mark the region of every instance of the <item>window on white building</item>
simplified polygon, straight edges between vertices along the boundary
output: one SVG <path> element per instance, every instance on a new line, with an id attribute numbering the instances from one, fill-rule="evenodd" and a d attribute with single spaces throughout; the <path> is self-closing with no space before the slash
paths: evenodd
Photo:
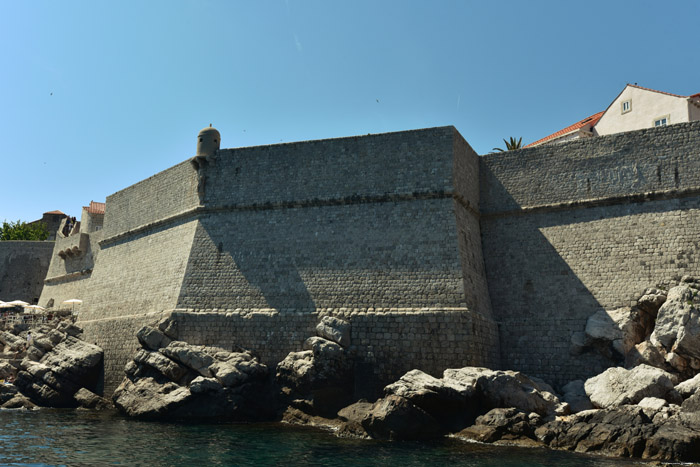
<path id="1" fill-rule="evenodd" d="M 658 118 L 654 120 L 654 127 L 665 126 L 669 124 L 669 117 L 667 114 L 666 116 L 658 117 Z"/>
<path id="2" fill-rule="evenodd" d="M 621 113 L 624 114 L 631 111 L 631 99 L 629 100 L 623 101 L 621 104 Z"/>

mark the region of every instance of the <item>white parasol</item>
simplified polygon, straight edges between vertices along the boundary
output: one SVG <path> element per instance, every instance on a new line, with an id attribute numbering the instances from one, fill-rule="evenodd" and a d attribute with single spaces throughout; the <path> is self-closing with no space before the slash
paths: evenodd
<path id="1" fill-rule="evenodd" d="M 67 304 L 72 304 L 72 312 L 76 311 L 75 310 L 75 304 L 82 304 L 82 300 L 76 299 L 70 299 L 62 302 L 62 303 Z"/>

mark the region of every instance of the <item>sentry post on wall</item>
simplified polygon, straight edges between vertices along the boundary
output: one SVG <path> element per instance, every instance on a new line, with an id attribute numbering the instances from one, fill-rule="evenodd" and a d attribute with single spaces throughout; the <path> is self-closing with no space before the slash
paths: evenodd
<path id="1" fill-rule="evenodd" d="M 219 150 L 221 138 L 219 131 L 211 126 L 201 130 L 198 135 L 197 150 L 195 157 L 190 160 L 193 167 L 197 172 L 197 191 L 200 203 L 204 201 L 206 178 L 204 169 L 208 162 L 208 157 L 213 155 Z"/>

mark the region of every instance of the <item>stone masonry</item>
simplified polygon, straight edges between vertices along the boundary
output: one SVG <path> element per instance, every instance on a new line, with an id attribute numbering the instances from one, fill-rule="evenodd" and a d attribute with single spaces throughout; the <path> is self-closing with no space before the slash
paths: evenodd
<path id="1" fill-rule="evenodd" d="M 323 315 L 339 316 L 352 322 L 352 349 L 357 357 L 356 377 L 381 385 L 416 367 L 439 377 L 443 368 L 476 365 L 516 369 L 558 385 L 595 374 L 610 364 L 593 355 L 569 355 L 571 335 L 583 330 L 588 315 L 630 303 L 647 287 L 686 274 L 699 275 L 700 121 L 478 157 L 453 127 L 245 148 L 213 150 L 159 173 L 107 198 L 104 229 L 90 237 L 92 269 L 52 263 L 41 301 L 80 292 L 84 301 L 79 319 L 88 338 L 105 348 L 105 392 L 110 393 L 120 378 L 123 366 L 137 347 L 134 331 L 167 315 L 179 321 L 179 337 L 193 343 L 250 349 L 272 366 L 291 351 L 298 351 Z"/>

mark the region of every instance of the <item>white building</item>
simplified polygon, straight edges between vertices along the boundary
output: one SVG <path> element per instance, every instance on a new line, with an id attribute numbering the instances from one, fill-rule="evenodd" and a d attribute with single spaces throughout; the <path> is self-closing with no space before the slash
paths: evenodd
<path id="1" fill-rule="evenodd" d="M 588 136 L 599 136 L 679 123 L 700 120 L 700 93 L 689 96 L 682 96 L 654 90 L 635 85 L 627 84 L 620 94 L 614 99 L 607 109 L 526 146 L 530 147 L 561 142 Z"/>

